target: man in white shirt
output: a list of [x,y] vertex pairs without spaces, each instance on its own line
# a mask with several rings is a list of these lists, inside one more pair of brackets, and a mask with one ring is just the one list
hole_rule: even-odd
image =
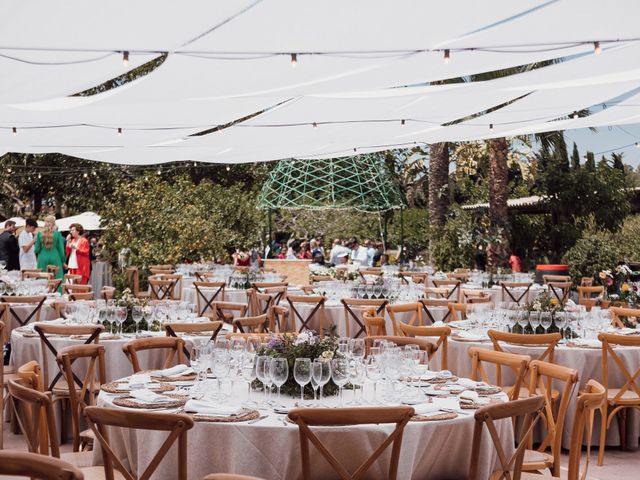
[[352,251],[351,252],[351,259],[352,263],[357,264],[363,266],[368,266],[368,255],[366,247],[361,247],[357,238],[353,237],[351,244]]
[[374,266],[374,257],[376,254],[376,247],[375,249],[372,240],[366,239],[364,243],[365,246],[367,251],[367,266],[372,267]]
[[32,218],[27,218],[25,227],[18,237],[20,270],[37,268],[37,262],[36,255],[34,251],[35,237],[34,232],[37,227],[37,222]]
[[329,256],[329,260],[331,264],[336,265],[340,264],[344,262],[338,259],[344,257],[345,252],[347,256],[350,254],[350,249],[342,245],[341,239],[335,239]]

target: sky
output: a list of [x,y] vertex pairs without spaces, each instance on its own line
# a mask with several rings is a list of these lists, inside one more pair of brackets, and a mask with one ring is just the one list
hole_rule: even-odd
[[640,124],[629,124],[620,126],[600,127],[594,132],[588,129],[565,130],[564,132],[569,152],[571,153],[574,141],[577,145],[580,154],[583,158],[587,151],[595,152],[596,162],[603,154],[609,157],[611,151],[624,153],[623,162],[637,168],[640,164],[640,149],[635,146],[635,142],[640,142]]

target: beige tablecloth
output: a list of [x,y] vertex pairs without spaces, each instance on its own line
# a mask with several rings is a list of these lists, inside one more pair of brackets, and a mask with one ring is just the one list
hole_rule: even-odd
[[[554,363],[576,369],[580,374],[579,386],[580,390],[584,389],[588,380],[593,379],[603,383],[602,354],[601,349],[585,348],[574,348],[560,345],[555,348]],[[468,348],[474,347],[493,349],[491,342],[463,342],[453,340],[449,342],[448,357],[448,366],[451,371],[458,376],[467,377],[471,376],[471,361],[468,355]],[[627,440],[627,446],[634,448],[638,447],[640,434],[640,416],[635,409],[628,409]],[[617,347],[616,350],[629,371],[634,372],[640,364],[640,348],[634,347]],[[568,410],[567,419],[563,433],[563,447],[569,448],[574,415],[577,404],[577,398],[578,390],[573,393]],[[529,355],[534,359],[541,355],[546,348],[540,347],[518,346],[509,346],[503,345],[503,350],[513,353]],[[623,387],[626,379],[613,363],[609,368],[609,388]],[[607,431],[606,444],[612,446],[620,446],[618,425],[615,419]],[[600,415],[596,413],[593,441],[595,445],[599,444],[599,435]],[[515,379],[511,370],[502,368],[504,384],[512,384]],[[431,368],[440,369],[440,355],[435,355]],[[490,378],[495,379],[494,369],[488,368]]]

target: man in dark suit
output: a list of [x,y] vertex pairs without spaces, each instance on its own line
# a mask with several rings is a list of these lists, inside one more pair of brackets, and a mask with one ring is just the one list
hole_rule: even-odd
[[16,230],[16,223],[11,220],[5,221],[5,230],[0,235],[0,261],[4,261],[6,270],[10,271],[13,270],[20,270],[19,255],[19,247],[17,238],[14,234]]

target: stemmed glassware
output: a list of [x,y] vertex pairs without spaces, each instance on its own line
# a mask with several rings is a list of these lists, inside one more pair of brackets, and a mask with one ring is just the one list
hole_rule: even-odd
[[256,368],[257,360],[255,355],[247,352],[244,356],[241,369],[243,379],[248,382],[248,394],[247,403],[251,405],[254,403],[251,398],[252,383],[257,377],[257,370]]
[[117,334],[116,333],[116,310],[115,306],[111,305],[107,305],[107,320],[111,325],[111,330],[113,335]]
[[296,358],[294,365],[294,378],[296,382],[300,385],[301,393],[300,398],[301,406],[304,399],[304,389],[305,385],[311,381],[312,375],[311,359],[307,358]]
[[288,364],[288,360],[285,358],[273,358],[270,364],[270,376],[273,383],[277,386],[278,401],[281,402],[281,388],[286,382],[288,378],[289,371]]
[[144,316],[142,307],[135,304],[132,308],[132,318],[135,324],[135,335],[137,336],[139,333],[139,325]]
[[267,356],[258,356],[256,359],[256,373],[258,380],[263,384],[263,389],[268,404],[269,394],[269,388],[271,383],[270,378],[270,367],[271,357]]
[[222,391],[222,381],[229,375],[230,369],[230,361],[229,356],[226,351],[216,349],[213,354],[212,359],[212,371],[216,378],[217,382],[218,395],[221,399],[225,396]]
[[364,359],[365,349],[365,343],[363,338],[354,338],[349,340],[348,348],[349,354],[351,358],[360,359]]
[[345,358],[334,358],[331,362],[331,377],[334,383],[338,386],[339,390],[340,400],[340,405],[344,407],[343,391],[344,385],[348,382],[349,378],[349,361]]
[[206,351],[208,347],[198,345],[194,345],[190,354],[190,365],[196,373],[196,382],[193,388],[194,395],[199,395],[202,390],[202,386],[203,382],[206,377],[206,370],[208,369],[210,361],[210,350],[208,356]]
[[128,311],[126,306],[120,306],[116,307],[116,320],[118,324],[118,332],[120,336],[124,335],[122,330],[123,324],[126,320]]
[[373,403],[378,403],[377,396],[377,384],[379,380],[383,377],[382,365],[380,363],[379,357],[373,355],[369,355],[365,361],[365,365],[366,375],[368,379],[372,381],[374,390],[373,399]]
[[[361,360],[355,358],[349,361],[348,378],[349,382],[353,387],[354,394],[352,404],[358,405],[362,403],[362,391],[364,383],[365,377],[365,369],[363,364]],[[358,395],[357,390],[360,390],[360,400],[357,399]]]
[[331,378],[332,366],[329,360],[322,359],[316,358],[318,359],[314,359],[313,366],[313,373],[312,371],[313,382],[315,382],[319,388],[319,401],[321,402],[323,398],[323,389],[324,385],[328,383]]
[[540,315],[540,324],[543,329],[546,334],[551,326],[552,322],[551,312],[541,312]]

